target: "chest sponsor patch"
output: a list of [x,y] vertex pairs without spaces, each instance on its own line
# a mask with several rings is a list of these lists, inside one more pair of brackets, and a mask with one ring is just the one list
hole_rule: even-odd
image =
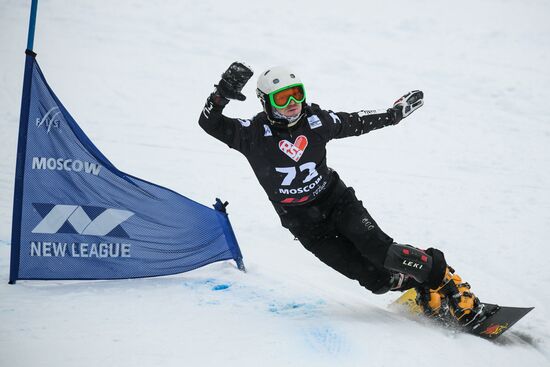
[[311,129],[314,129],[319,127],[322,126],[322,122],[321,121],[317,115],[312,115],[307,118],[309,124]]
[[307,136],[301,135],[296,138],[294,143],[290,142],[287,140],[280,140],[279,145],[280,150],[296,162],[298,162],[308,145],[308,141]]

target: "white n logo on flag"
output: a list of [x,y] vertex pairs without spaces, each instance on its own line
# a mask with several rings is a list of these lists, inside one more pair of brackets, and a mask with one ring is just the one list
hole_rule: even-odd
[[121,226],[122,223],[135,214],[126,210],[88,206],[66,205],[58,205],[34,203],[33,206],[43,218],[32,231],[32,233],[54,234],[55,233],[68,233],[86,235],[118,237],[129,238],[129,236]]

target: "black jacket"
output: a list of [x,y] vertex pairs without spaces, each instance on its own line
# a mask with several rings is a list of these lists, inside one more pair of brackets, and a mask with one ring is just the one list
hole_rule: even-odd
[[212,95],[207,101],[199,120],[200,126],[209,134],[242,153],[248,160],[258,180],[272,202],[285,205],[298,205],[311,202],[328,187],[334,172],[326,165],[326,145],[330,140],[359,135],[390,125],[394,124],[391,115],[384,111],[362,111],[351,113],[326,111],[315,104],[304,104],[304,117],[293,127],[278,127],[271,124],[263,111],[251,119],[236,119],[227,117],[222,114],[223,106],[215,104]]

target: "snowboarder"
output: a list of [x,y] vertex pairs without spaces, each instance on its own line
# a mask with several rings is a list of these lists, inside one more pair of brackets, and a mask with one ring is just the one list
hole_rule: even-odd
[[349,278],[354,279],[376,295],[391,291],[403,291],[414,287],[418,291],[420,303],[427,315],[439,315],[445,308],[460,324],[467,324],[475,318],[479,310],[479,300],[470,292],[470,288],[447,264],[442,252],[434,248],[422,250],[412,246],[397,243],[383,232],[355,195],[354,189],[345,185],[337,173],[326,165],[326,144],[331,140],[364,134],[377,129],[397,124],[423,105],[423,93],[416,89],[399,98],[388,110],[363,110],[355,113],[335,112],[321,109],[318,105],[306,102],[306,89],[297,74],[285,67],[274,67],[262,73],[257,82],[257,93],[264,110],[251,119],[236,119],[227,117],[222,114],[224,108],[231,99],[243,101],[246,97],[240,92],[253,74],[252,70],[242,63],[234,62],[223,74],[214,91],[208,98],[198,123],[206,132],[244,155],[248,161],[285,227],[311,252],[323,262]]

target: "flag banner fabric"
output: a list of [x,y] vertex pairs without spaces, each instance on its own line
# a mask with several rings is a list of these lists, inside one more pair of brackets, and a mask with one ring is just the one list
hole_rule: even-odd
[[16,182],[10,282],[20,279],[116,279],[167,275],[188,271],[216,261],[233,259],[242,265],[242,256],[223,205],[218,205],[218,210],[204,206],[170,190],[121,172],[94,146],[49,87],[39,67],[34,54],[27,52],[18,155],[17,173],[21,178]]

